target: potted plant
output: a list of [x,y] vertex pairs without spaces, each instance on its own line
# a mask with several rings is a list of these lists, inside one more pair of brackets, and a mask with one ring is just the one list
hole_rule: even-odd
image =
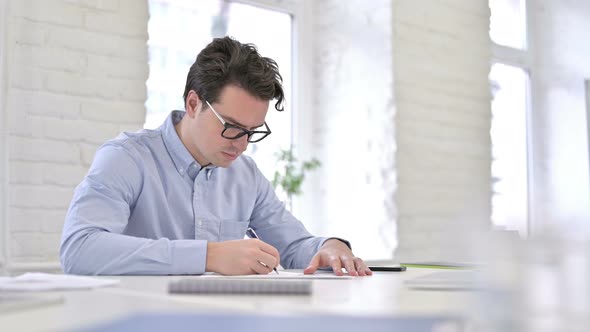
[[292,200],[293,196],[302,194],[301,188],[307,172],[311,171],[320,167],[321,165],[320,161],[314,158],[310,160],[301,162],[294,156],[293,149],[281,149],[275,154],[277,162],[277,168],[273,176],[272,184],[275,189],[280,188],[286,197],[286,205],[290,211],[292,208]]

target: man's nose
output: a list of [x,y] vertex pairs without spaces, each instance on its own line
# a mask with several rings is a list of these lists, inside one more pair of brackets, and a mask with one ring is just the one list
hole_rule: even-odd
[[235,144],[234,146],[236,146],[240,151],[241,152],[245,151],[247,147],[249,142],[248,141],[249,136],[246,134],[239,138],[234,140]]

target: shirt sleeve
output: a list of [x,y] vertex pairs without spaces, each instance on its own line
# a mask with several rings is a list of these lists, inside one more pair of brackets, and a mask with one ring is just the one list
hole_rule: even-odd
[[307,267],[313,257],[328,238],[316,237],[310,234],[301,222],[296,218],[285,208],[285,204],[279,200],[275,193],[273,186],[255,166],[255,171],[257,194],[256,201],[250,222],[251,226],[254,228],[261,240],[272,245],[279,251],[281,258],[281,264],[284,268],[291,269],[299,269]]
[[200,274],[205,273],[207,241],[201,240],[170,240],[166,238],[152,239],[133,237],[122,234],[127,225],[131,211],[141,190],[143,181],[141,163],[136,162],[131,152],[121,145],[107,144],[97,151],[94,161],[86,177],[76,189],[65,220],[60,249],[60,259],[65,273],[94,275],[148,274],[153,275],[178,274]]

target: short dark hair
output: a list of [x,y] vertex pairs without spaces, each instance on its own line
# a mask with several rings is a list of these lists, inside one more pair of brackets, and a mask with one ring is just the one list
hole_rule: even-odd
[[255,45],[251,44],[243,44],[230,37],[214,38],[198,55],[188,74],[183,98],[185,103],[190,90],[194,90],[202,99],[212,103],[217,102],[222,89],[228,85],[235,85],[245,90],[252,95],[262,100],[271,100],[276,99],[275,110],[283,111],[284,94],[282,84],[282,77],[279,72],[277,63],[272,59],[260,56]]

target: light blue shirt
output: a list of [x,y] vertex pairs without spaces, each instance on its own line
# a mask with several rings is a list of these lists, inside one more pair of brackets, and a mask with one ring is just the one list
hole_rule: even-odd
[[326,239],[312,236],[275,195],[273,187],[249,156],[240,156],[227,168],[209,167],[201,168],[180,140],[174,127],[184,116],[185,112],[173,111],[161,127],[155,130],[143,130],[136,133],[124,133],[100,147],[86,177],[76,189],[65,221],[60,250],[62,267],[66,273],[83,274],[201,274],[205,272],[208,241],[224,241],[244,238],[248,226],[252,227],[261,239],[279,250],[281,257],[281,265],[287,268],[305,268]]

